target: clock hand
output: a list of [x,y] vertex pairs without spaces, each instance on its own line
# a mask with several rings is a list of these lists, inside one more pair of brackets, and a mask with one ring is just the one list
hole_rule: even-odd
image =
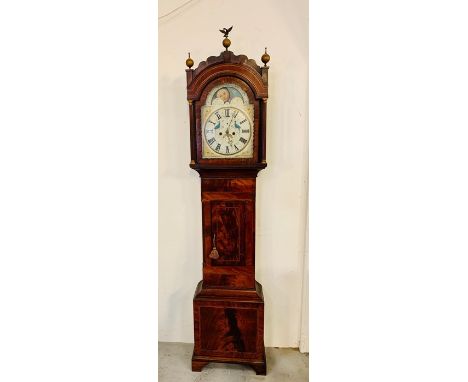
[[[233,121],[235,121],[234,117],[237,116],[237,113],[231,116],[230,120],[227,125],[227,127],[223,135],[224,138],[227,138],[227,140],[230,146],[232,147],[233,143],[233,141],[232,137],[230,133],[230,128],[232,124]],[[215,125],[215,129],[217,128]],[[218,123],[219,125],[219,122]]]
[[232,146],[233,142],[231,135],[229,133],[229,125],[225,132],[224,137],[225,138],[227,138],[229,145]]
[[227,129],[227,133],[229,134],[229,129],[233,121],[235,116],[237,116],[237,114],[233,114],[231,117],[230,121],[229,121]]
[[238,113],[236,113],[232,115],[229,122],[228,121],[228,125],[227,129],[229,132],[229,127],[230,127],[235,116],[236,118],[237,114]]
[[232,123],[232,121],[233,121],[235,116],[237,116],[237,114],[233,114],[230,121],[228,125],[228,129]]

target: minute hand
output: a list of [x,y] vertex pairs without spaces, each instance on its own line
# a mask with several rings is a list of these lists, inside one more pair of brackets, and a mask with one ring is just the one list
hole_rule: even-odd
[[234,113],[236,114],[233,114],[228,125],[227,131],[229,131],[229,127],[231,126],[232,122],[237,115],[239,113]]
[[229,129],[231,125],[234,118],[237,114],[233,115],[230,120],[228,124],[227,128],[224,135],[228,140],[229,145],[232,146],[233,144],[232,138],[229,132]]

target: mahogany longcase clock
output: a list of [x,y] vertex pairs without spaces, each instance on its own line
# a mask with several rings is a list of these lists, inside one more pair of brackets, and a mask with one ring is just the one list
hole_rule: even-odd
[[203,279],[196,288],[193,303],[195,345],[192,358],[192,371],[199,371],[210,362],[225,362],[251,365],[258,374],[266,375],[266,363],[264,343],[264,303],[262,287],[255,279],[255,210],[256,178],[259,171],[266,167],[266,111],[268,92],[268,65],[269,57],[266,50],[262,57],[263,67],[258,66],[255,61],[229,51],[230,41],[227,36],[232,28],[220,30],[224,35],[223,45],[225,49],[218,57],[212,56],[200,63],[196,69],[192,69],[194,62],[190,57],[186,60],[187,98],[189,103],[191,160],[190,167],[200,173],[203,229]]

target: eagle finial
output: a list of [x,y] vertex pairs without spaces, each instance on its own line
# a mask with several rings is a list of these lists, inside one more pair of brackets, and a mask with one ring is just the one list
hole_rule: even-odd
[[229,34],[233,27],[232,25],[230,28],[225,28],[218,30],[222,33],[223,33],[225,38],[227,38]]

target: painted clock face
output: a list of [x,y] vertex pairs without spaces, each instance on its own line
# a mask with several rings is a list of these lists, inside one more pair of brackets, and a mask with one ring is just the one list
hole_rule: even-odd
[[247,149],[252,138],[253,126],[247,114],[237,107],[229,106],[223,106],[213,111],[208,117],[203,129],[205,143],[210,149],[219,154],[225,156],[232,156],[237,154],[241,154],[243,150]]
[[254,113],[254,109],[252,104],[250,104],[247,94],[236,84],[223,84],[212,89],[209,93],[205,105],[201,108],[202,120],[202,158],[253,158],[254,125],[253,119]]

